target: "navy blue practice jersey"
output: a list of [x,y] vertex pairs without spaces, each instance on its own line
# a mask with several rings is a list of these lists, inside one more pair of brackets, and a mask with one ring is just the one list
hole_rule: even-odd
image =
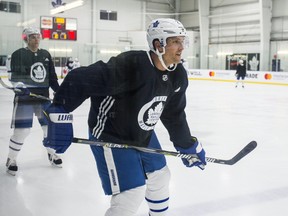
[[186,148],[193,144],[184,111],[186,104],[185,92],[188,85],[187,73],[182,64],[178,64],[177,68],[173,71],[160,71],[154,66],[150,57],[150,53],[145,51],[129,51],[112,58],[106,63],[99,61],[87,67],[78,68],[70,72],[64,80],[54,98],[54,103],[62,104],[67,111],[70,112],[77,108],[85,99],[90,98],[91,104],[88,121],[89,127],[92,133],[97,139],[109,142],[124,143],[139,146],[147,146],[150,139],[151,133],[160,118],[167,130],[174,145]]
[[[49,98],[49,86],[56,92],[59,86],[57,79],[57,77],[52,59],[50,54],[47,50],[39,48],[37,52],[33,52],[27,48],[21,48],[17,50],[12,54],[11,59],[11,81],[16,82],[22,82],[29,88],[30,92],[35,94],[42,95]],[[31,97],[30,100],[38,100]]]
[[241,64],[237,65],[236,71],[236,75],[237,74],[240,76],[244,76],[245,78],[246,74],[246,66],[244,65],[239,65]]

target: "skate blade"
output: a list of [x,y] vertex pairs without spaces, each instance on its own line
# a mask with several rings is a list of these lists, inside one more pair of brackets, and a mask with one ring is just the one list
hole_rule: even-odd
[[53,167],[62,168],[62,164],[56,164],[52,162],[51,163],[51,164]]
[[15,176],[17,171],[12,171],[8,169],[7,168],[6,172],[11,175],[14,176]]

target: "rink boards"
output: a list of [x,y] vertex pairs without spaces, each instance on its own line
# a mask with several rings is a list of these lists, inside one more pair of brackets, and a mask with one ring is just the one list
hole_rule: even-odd
[[[187,73],[188,75],[189,80],[205,80],[210,81],[231,82],[235,82],[236,79],[235,74],[236,70],[223,70],[203,69],[189,69]],[[247,74],[245,80],[247,83],[264,84],[281,85],[288,86],[288,72],[282,72],[260,71],[247,71]],[[56,67],[56,72],[59,78],[63,78],[66,74],[62,73],[61,67]],[[3,78],[7,78],[8,74],[6,70],[0,68],[0,77]]]
[[[247,71],[247,74],[245,78],[245,82],[249,83],[262,84],[266,84],[281,85],[288,86],[288,72],[282,72],[260,71]],[[236,78],[235,73],[237,72],[234,70],[223,70],[201,69],[189,69],[188,72],[188,76],[190,80],[201,80],[214,81],[231,82],[235,82]]]

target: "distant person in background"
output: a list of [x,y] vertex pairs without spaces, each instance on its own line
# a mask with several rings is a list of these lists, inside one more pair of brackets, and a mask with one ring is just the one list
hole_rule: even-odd
[[66,65],[67,73],[69,73],[73,68],[74,62],[72,58],[73,57],[69,57],[68,62],[67,60]]
[[246,67],[243,60],[241,59],[240,59],[237,66],[235,75],[237,80],[236,83],[235,89],[236,88],[238,87],[238,83],[240,82],[240,78],[241,78],[242,88],[244,88],[244,82],[246,74]]
[[189,68],[189,64],[188,63],[185,59],[181,59],[181,62],[188,73]]
[[11,78],[11,55],[8,55],[5,63],[6,69],[7,69],[8,77],[9,81]]
[[11,55],[8,55],[6,60],[5,65],[8,73],[9,72],[11,71]]
[[67,61],[64,68],[63,69],[61,74],[61,78],[64,78],[74,67],[74,62],[72,58],[73,57],[69,57],[67,60]]
[[[53,61],[50,54],[47,50],[39,48],[41,37],[40,31],[36,28],[29,27],[24,29],[22,36],[24,41],[27,45],[27,47],[16,50],[11,57],[11,81],[15,89],[14,106],[11,126],[14,130],[9,142],[9,150],[6,165],[8,174],[15,175],[18,170],[18,166],[16,160],[26,138],[29,134],[30,130],[33,125],[33,120],[34,114],[36,115],[43,131],[43,145],[47,140],[47,122],[42,111],[44,109],[50,104],[50,101],[36,98],[29,96],[30,92],[39,95],[49,98],[49,90],[50,86],[56,93],[59,87]],[[53,149],[47,147],[48,159],[52,165],[61,166],[62,162],[61,158],[57,155]]]
[[79,61],[78,58],[75,58],[73,64],[73,69],[77,68],[81,66]]

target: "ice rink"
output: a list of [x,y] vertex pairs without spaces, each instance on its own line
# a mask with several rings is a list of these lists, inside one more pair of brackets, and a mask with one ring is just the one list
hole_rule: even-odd
[[[167,160],[172,176],[170,187],[170,208],[168,216],[282,216],[288,215],[288,115],[288,86],[281,86],[247,83],[244,89],[240,87],[235,88],[234,83],[228,82],[196,81],[192,80],[187,93],[187,103],[186,113],[192,134],[201,140],[206,151],[206,155],[210,157],[229,159],[252,140],[258,141],[258,147],[246,157],[233,166],[215,164],[209,163],[204,171],[197,168],[186,168],[182,163],[181,159],[170,156]],[[5,164],[8,152],[8,144],[11,133],[10,124],[12,113],[13,92],[0,87],[0,124],[1,130],[0,143],[0,216],[103,216],[109,205],[110,198],[103,194],[94,159],[88,145],[73,144],[63,156],[63,168],[55,168],[49,164],[46,151],[42,145],[42,131],[37,121],[34,121],[34,126],[21,151],[18,158],[19,171],[15,177],[7,175]],[[85,101],[74,113],[74,136],[87,138],[87,111],[89,107],[89,101]],[[174,150],[165,130],[162,125],[158,123],[156,131],[164,149],[169,150]],[[147,216],[148,208],[144,200],[137,216]]]

